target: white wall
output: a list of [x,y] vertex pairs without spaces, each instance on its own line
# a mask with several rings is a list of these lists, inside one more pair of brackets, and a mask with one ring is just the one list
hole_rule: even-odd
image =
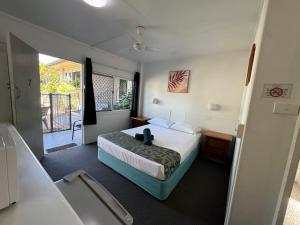
[[[97,141],[97,135],[102,134],[129,128],[131,124],[130,117],[130,110],[115,110],[113,111],[97,112],[97,125],[90,125],[84,127],[84,143],[91,143]],[[126,79],[133,80],[135,74],[122,71],[97,64],[93,64],[93,69],[95,72],[104,73]]]
[[[300,18],[299,12],[300,8],[300,2],[293,0],[271,0],[265,2],[265,6],[258,31],[256,40],[258,47],[254,68],[253,85],[253,89],[249,91],[242,118],[246,123],[245,131],[241,146],[241,151],[231,211],[228,224],[233,225],[267,225],[272,224],[281,187],[295,127],[297,116],[290,116],[286,115],[272,114],[273,106],[275,102],[300,103],[300,78],[299,74],[300,68],[300,47],[299,43],[300,37],[300,28],[298,22]],[[292,96],[290,99],[270,98],[262,98],[263,87],[264,83],[293,83],[294,85]]]
[[[267,5],[263,3],[261,10],[261,14],[258,22],[256,31],[253,36],[253,41],[256,45],[255,55],[253,64],[251,77],[250,81],[246,87],[245,85],[242,101],[239,119],[241,125],[245,125],[248,116],[250,104],[254,83],[256,72],[258,59],[259,59],[261,45],[260,41],[262,38],[265,19],[267,7]],[[241,154],[241,147],[242,137],[238,137],[236,140],[233,159],[231,169],[230,179],[228,191],[227,209],[225,219],[225,225],[229,225],[229,221],[231,213],[231,209],[234,195],[236,181],[237,179],[237,174],[239,166]],[[249,55],[250,57],[251,47],[253,46],[249,46]]]
[[[143,115],[150,117],[164,114],[166,118],[169,111],[172,111],[172,120],[179,121],[186,119],[186,121],[191,122],[207,129],[234,134],[238,123],[242,95],[245,81],[248,57],[248,51],[239,51],[191,58],[180,60],[164,61],[157,63],[145,64],[143,79],[144,92]],[[170,70],[190,69],[191,73],[189,91],[187,94],[172,93],[167,92],[168,80],[168,74]],[[210,103],[221,104],[221,111],[211,111],[206,107]],[[152,104],[153,98],[158,98],[161,102],[157,105]]]
[[[127,129],[129,128],[131,123],[130,120],[130,111],[128,110],[115,110],[117,111],[102,112],[98,112],[97,115],[97,125],[95,125],[85,126],[85,131],[87,134],[85,136],[85,143],[91,143],[96,141],[99,134],[102,134],[120,130]],[[86,131],[87,129],[89,131],[87,132]]]
[[9,80],[8,69],[7,54],[6,47],[5,43],[0,43],[0,100],[1,104],[0,111],[0,121],[12,121],[12,116],[10,98],[10,93],[8,87]]
[[[95,68],[100,67],[110,71],[120,74],[119,70],[128,78],[128,74],[132,74],[138,70],[137,63],[101,50],[89,46],[85,44],[69,38],[60,34],[53,32],[37,26],[11,16],[4,13],[0,12],[0,42],[6,42],[6,33],[11,32],[42,53],[61,58],[71,60],[76,62],[83,63],[86,57],[91,57]],[[126,117],[129,120],[128,112],[124,111],[123,112],[107,114],[103,118],[101,113],[97,113],[98,121],[106,120],[115,122],[114,124],[108,123],[105,124],[106,128],[111,130],[122,129],[125,127],[122,120]],[[102,129],[103,124],[96,124],[102,127],[101,128],[85,129],[85,140],[96,141],[96,138],[90,138],[98,135],[95,133]],[[6,88],[6,82],[0,82],[0,90]],[[0,74],[4,80],[2,73],[2,67]],[[4,63],[1,57],[1,65]],[[10,92],[7,91],[6,95]]]

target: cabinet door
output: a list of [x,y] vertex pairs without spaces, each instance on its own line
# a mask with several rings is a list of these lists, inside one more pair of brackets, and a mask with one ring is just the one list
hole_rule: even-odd
[[8,188],[7,169],[6,155],[5,146],[0,132],[0,209],[1,209],[8,206],[9,204],[9,197]]
[[0,113],[0,121],[12,121],[11,101],[11,96],[8,84],[9,84],[8,68],[7,55],[7,51],[6,44],[2,43],[0,43],[0,100],[1,104]]
[[9,70],[12,101],[13,121],[16,128],[37,158],[40,159],[43,155],[43,146],[42,119],[40,93],[40,80],[39,69],[38,52],[30,46],[12,34],[9,34],[7,38],[8,48],[8,54]]

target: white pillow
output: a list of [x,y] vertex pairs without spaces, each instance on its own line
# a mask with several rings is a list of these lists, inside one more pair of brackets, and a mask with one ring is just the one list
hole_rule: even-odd
[[170,128],[171,129],[179,131],[186,133],[192,134],[194,135],[201,132],[201,128],[199,127],[197,127],[187,123],[186,123],[177,122],[173,124]]
[[148,123],[159,126],[166,128],[170,128],[170,126],[174,124],[174,122],[164,119],[155,117],[148,121]]

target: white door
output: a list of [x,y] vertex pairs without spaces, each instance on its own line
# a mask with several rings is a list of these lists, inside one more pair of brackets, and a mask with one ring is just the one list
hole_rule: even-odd
[[231,167],[231,171],[228,188],[227,205],[226,209],[225,222],[224,224],[227,225],[229,224],[229,218],[231,211],[232,204],[233,198],[234,188],[237,176],[238,164],[240,156],[241,140],[242,142],[241,138],[236,138],[236,141],[234,150],[234,154]]
[[30,148],[39,160],[43,155],[43,146],[42,119],[40,99],[40,84],[39,67],[38,52],[30,46],[12,34],[10,32],[7,37],[7,41],[8,57],[12,103],[13,120],[14,124],[21,135]]

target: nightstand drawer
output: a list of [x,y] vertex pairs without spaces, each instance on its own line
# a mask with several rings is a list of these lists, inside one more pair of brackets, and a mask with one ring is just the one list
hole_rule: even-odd
[[146,125],[148,124],[147,120],[148,122],[149,118],[143,117],[131,117],[132,124],[132,128],[133,128]]
[[223,149],[227,147],[228,147],[228,141],[221,140],[213,138],[207,138],[206,143],[207,146],[208,144],[208,147],[212,148],[216,148]]
[[229,159],[229,154],[231,143],[232,145],[233,136],[226,134],[220,133],[218,132],[208,131],[204,133],[204,144],[201,155],[204,158],[212,160],[223,164],[227,164],[230,160]]
[[146,125],[148,123],[146,121],[142,121],[132,120],[132,128],[133,128]]
[[205,155],[207,155],[209,157],[213,159],[220,160],[225,160],[226,158],[227,152],[223,150],[225,149],[216,148],[209,148]]

